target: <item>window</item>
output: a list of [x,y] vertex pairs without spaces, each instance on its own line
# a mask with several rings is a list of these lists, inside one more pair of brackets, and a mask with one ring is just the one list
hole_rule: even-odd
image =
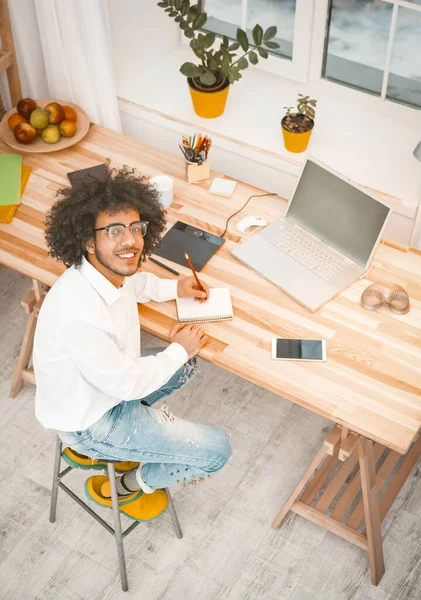
[[269,51],[269,59],[259,62],[259,68],[301,81],[307,81],[308,61],[311,42],[312,0],[200,0],[201,9],[207,13],[208,17],[206,25],[206,30],[235,39],[238,26],[249,33],[257,22],[265,29],[272,25],[277,26],[277,36],[272,40],[279,43],[280,49]]
[[208,13],[207,29],[235,39],[237,26],[250,31],[257,22],[264,28],[275,24],[278,29],[276,40],[280,45],[280,50],[272,51],[268,60],[259,62],[259,68],[299,81],[323,78],[379,96],[382,100],[387,99],[421,108],[421,0],[201,0],[202,9]]
[[325,78],[351,86],[379,96],[421,108],[421,0],[332,0],[323,74]]
[[264,30],[273,25],[277,26],[277,36],[273,41],[280,43],[280,48],[269,53],[292,60],[293,38],[296,8],[296,0],[204,0],[203,4],[208,16],[207,29],[222,35],[235,39],[238,26],[250,33],[256,23],[260,24]]

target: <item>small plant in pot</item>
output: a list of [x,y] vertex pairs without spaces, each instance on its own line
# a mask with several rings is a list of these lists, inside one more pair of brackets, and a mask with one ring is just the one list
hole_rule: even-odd
[[297,101],[297,108],[295,113],[293,107],[284,107],[287,111],[281,122],[285,146],[288,151],[297,153],[305,151],[308,145],[311,134],[314,126],[315,112],[317,101],[299,93]]
[[[191,5],[189,0],[163,0],[158,3],[179,26],[187,38],[191,39],[190,46],[200,63],[185,62],[179,70],[187,79],[195,111],[199,116],[207,118],[214,118],[219,116],[223,113],[230,85],[241,79],[243,70],[247,68],[249,64],[256,65],[260,59],[267,59],[269,55],[267,49],[271,50],[279,48],[279,43],[272,41],[277,32],[277,26],[270,26],[265,32],[259,24],[253,28],[250,41],[247,33],[238,27],[236,34],[236,41],[230,40],[227,36],[223,36],[218,49],[213,47],[217,35],[213,32],[203,33],[199,31],[205,26],[207,19],[207,13],[200,11],[199,3]],[[243,54],[236,55],[240,48]]]

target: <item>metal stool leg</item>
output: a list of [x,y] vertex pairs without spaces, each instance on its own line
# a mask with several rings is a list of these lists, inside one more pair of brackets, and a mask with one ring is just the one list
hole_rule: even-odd
[[125,560],[123,540],[120,515],[118,501],[118,496],[116,484],[116,477],[114,465],[113,463],[108,463],[107,467],[110,484],[113,514],[114,518],[114,522],[115,536],[117,547],[121,581],[122,591],[128,591],[128,584]]
[[169,502],[169,510],[171,517],[176,536],[176,537],[180,539],[183,538],[182,530],[181,529],[172,499],[170,492],[168,488],[164,488],[168,496]]
[[55,458],[53,476],[52,490],[51,497],[50,514],[49,519],[51,523],[55,522],[56,518],[57,497],[58,493],[58,479],[60,471],[61,456],[62,450],[62,442],[58,436],[57,437],[56,443]]

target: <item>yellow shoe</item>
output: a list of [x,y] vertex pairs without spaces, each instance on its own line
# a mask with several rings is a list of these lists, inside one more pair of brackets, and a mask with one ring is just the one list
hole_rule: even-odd
[[[154,519],[161,515],[168,507],[168,496],[164,490],[159,489],[151,494],[145,494],[140,490],[126,497],[119,498],[119,511],[134,521],[149,521]],[[107,476],[98,475],[89,477],[85,483],[85,492],[88,498],[101,506],[111,508],[112,506],[111,499],[105,497],[102,493],[102,486],[107,482],[109,483]]]
[[[80,454],[68,447],[67,447],[62,451],[62,456],[66,463],[73,468],[80,468],[86,470],[106,470],[107,466],[106,462],[94,459]],[[115,463],[115,468],[116,472],[123,473],[135,469],[139,466],[139,462],[127,461]]]

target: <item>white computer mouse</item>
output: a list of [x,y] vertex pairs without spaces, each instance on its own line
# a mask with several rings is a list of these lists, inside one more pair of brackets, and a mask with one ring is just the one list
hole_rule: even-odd
[[250,233],[253,231],[248,229],[258,227],[263,227],[267,225],[267,223],[262,217],[254,216],[248,216],[241,219],[236,223],[236,227],[239,232],[244,233]]

